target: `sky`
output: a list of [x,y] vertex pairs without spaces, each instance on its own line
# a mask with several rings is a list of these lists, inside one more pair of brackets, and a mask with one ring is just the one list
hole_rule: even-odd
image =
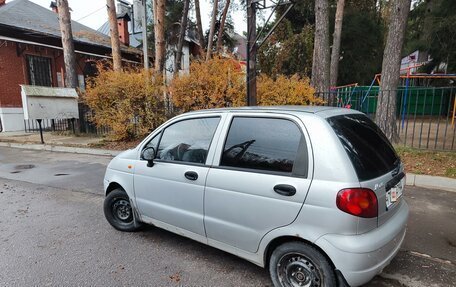
[[[68,0],[70,6],[72,10],[72,20],[75,20],[80,23],[96,30],[107,21],[106,0]],[[210,15],[212,11],[212,5],[210,4],[210,0],[200,0],[202,22],[204,30],[208,29],[210,20]],[[246,23],[244,13],[244,11],[235,11],[233,14],[233,20],[236,32],[240,34],[244,31],[246,31]],[[30,1],[40,5],[49,9],[51,0],[30,0]],[[193,9],[190,14],[190,17],[195,18]],[[130,4],[133,0],[129,0]]]

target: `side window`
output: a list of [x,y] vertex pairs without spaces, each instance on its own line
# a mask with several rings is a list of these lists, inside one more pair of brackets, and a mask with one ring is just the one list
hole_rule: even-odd
[[190,162],[205,164],[209,147],[220,119],[219,117],[214,117],[212,118],[203,118],[184,120],[176,123],[168,127],[163,131],[163,135],[160,141],[157,155],[157,159],[172,161]]
[[[299,127],[294,122],[285,119],[273,118],[235,117],[231,124],[224,147],[220,165],[225,166],[249,169],[263,170],[277,172],[294,173],[294,165],[305,166],[305,175],[302,171],[297,174],[304,176],[307,175],[307,158],[303,162],[302,157],[298,157],[298,152],[301,146],[305,146],[305,142]],[[306,150],[303,156],[307,157],[307,151]]]
[[157,149],[157,147],[160,139],[161,131],[160,133],[156,135],[148,142],[144,148],[153,147],[156,151]]

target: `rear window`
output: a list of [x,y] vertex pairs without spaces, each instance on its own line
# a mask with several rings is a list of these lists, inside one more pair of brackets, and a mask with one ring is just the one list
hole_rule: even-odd
[[360,181],[370,180],[385,174],[393,170],[400,161],[393,147],[384,134],[376,124],[366,116],[362,114],[350,114],[348,115],[342,115],[329,118],[327,120],[334,130],[340,140],[354,167]]

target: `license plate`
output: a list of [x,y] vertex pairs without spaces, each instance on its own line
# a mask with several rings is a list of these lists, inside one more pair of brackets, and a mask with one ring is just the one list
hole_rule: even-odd
[[403,178],[398,184],[390,189],[386,194],[386,207],[388,208],[395,203],[399,201],[403,193],[403,190],[405,181]]

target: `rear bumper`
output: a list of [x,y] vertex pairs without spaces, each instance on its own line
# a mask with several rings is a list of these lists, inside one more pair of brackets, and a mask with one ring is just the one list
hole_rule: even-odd
[[354,286],[359,286],[369,281],[376,275],[382,272],[383,268],[387,266],[399,250],[405,237],[406,229],[406,224],[408,219],[409,209],[405,200],[402,200],[395,215],[386,223],[372,231],[359,235],[338,235],[330,234],[323,236],[316,241],[316,245],[323,249],[330,258],[336,267],[343,275],[349,285]]

